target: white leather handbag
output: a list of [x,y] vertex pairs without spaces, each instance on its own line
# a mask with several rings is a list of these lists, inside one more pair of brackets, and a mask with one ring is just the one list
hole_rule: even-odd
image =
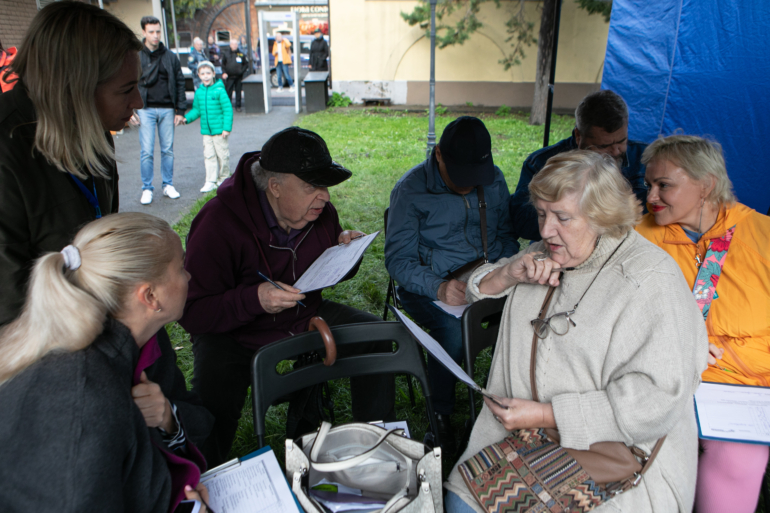
[[324,513],[324,508],[310,495],[309,490],[323,479],[355,489],[361,489],[366,497],[388,501],[378,513],[443,513],[441,448],[430,449],[422,443],[405,437],[402,429],[386,430],[380,427],[362,423],[349,423],[332,428],[330,423],[324,421],[319,431],[304,435],[297,441],[286,439],[286,470],[287,478],[302,507],[309,513]]

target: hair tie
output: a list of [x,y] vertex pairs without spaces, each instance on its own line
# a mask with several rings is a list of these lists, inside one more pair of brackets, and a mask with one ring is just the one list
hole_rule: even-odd
[[81,256],[78,248],[72,245],[68,245],[61,250],[61,254],[65,257],[64,258],[65,265],[68,269],[73,271],[78,269],[81,265]]

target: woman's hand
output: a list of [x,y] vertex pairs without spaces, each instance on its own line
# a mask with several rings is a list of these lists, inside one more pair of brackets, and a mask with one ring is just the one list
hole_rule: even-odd
[[140,383],[132,388],[132,397],[142,413],[148,427],[153,428],[159,427],[170,433],[176,432],[176,428],[170,403],[164,395],[159,385],[148,380],[145,372],[143,371],[140,377]]
[[721,359],[724,353],[724,349],[720,348],[713,344],[709,342],[709,349],[708,364],[716,366],[717,364],[717,359]]
[[547,257],[542,253],[528,253],[496,269],[485,276],[478,285],[479,292],[489,295],[498,294],[520,283],[531,283],[548,284],[555,287],[559,285],[559,275],[557,271],[562,268],[556,262]]
[[549,403],[541,403],[528,400],[505,398],[494,396],[498,402],[508,407],[503,408],[487,397],[484,397],[484,402],[495,418],[509,432],[519,429],[538,428],[556,428],[552,405]]
[[205,513],[209,511],[207,507],[209,499],[208,491],[205,485],[201,483],[194,489],[188,485],[185,486],[185,495],[187,500],[194,500],[202,503],[199,513]]

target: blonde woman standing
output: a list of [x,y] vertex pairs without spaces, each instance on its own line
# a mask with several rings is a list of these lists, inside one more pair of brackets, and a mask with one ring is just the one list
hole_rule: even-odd
[[26,303],[19,318],[0,332],[0,447],[0,501],[3,511],[68,512],[100,511],[172,512],[183,498],[201,498],[194,489],[207,465],[189,438],[183,402],[189,400],[183,376],[176,366],[175,354],[167,340],[155,335],[164,325],[182,316],[190,276],[183,267],[184,255],[180,240],[165,221],[144,213],[115,214],[87,224],[61,252],[47,253],[35,262]]
[[0,96],[0,325],[10,322],[18,315],[23,303],[32,261],[46,251],[60,251],[84,223],[118,211],[118,175],[110,132],[122,129],[136,108],[143,107],[137,87],[139,69],[137,53],[142,45],[127,26],[108,12],[82,2],[64,1],[49,4],[34,18],[11,66],[20,79],[14,89]]

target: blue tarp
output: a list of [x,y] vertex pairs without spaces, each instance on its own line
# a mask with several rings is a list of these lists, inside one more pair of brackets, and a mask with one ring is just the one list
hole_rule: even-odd
[[630,111],[629,138],[650,142],[659,136],[681,133],[705,136],[718,141],[724,149],[728,173],[733,182],[739,201],[765,214],[770,206],[770,48],[770,1],[748,0],[614,0],[605,61],[602,88],[615,90],[627,101]]

